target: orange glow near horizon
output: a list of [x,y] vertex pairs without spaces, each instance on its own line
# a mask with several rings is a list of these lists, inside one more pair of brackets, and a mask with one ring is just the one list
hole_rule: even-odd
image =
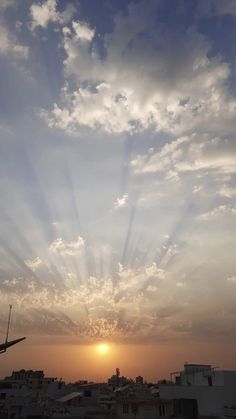
[[[95,342],[89,345],[78,345],[66,343],[62,344],[54,342],[53,344],[47,343],[32,342],[33,338],[29,339],[10,349],[4,354],[2,354],[2,362],[0,370],[0,379],[10,375],[13,370],[25,369],[44,370],[46,376],[61,378],[67,382],[73,382],[79,380],[89,380],[97,382],[104,382],[115,373],[116,368],[119,367],[122,375],[133,378],[139,375],[143,376],[145,380],[156,382],[160,379],[169,379],[170,372],[180,370],[186,361],[196,363],[205,363],[219,366],[223,369],[236,369],[234,354],[236,350],[236,344],[232,343],[228,346],[221,343],[195,342],[188,341],[171,343],[166,343],[143,345],[138,345],[103,342]],[[103,354],[98,350],[99,346],[107,344],[109,350]]]

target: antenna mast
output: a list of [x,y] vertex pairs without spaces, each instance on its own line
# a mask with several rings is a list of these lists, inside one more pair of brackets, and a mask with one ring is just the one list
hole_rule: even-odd
[[5,343],[9,342],[8,341],[8,337],[9,333],[10,323],[11,315],[12,305],[10,305],[9,310],[8,323],[7,328],[6,339]]

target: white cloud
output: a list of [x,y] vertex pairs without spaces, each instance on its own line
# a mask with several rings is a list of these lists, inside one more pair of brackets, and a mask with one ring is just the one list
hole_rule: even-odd
[[[209,59],[209,45],[203,36],[191,29],[186,33],[177,35],[174,43],[169,33],[163,33],[152,20],[153,9],[158,7],[158,3],[142,1],[129,7],[128,16],[119,15],[115,20],[114,31],[104,36],[105,54],[101,57],[95,41],[95,29],[82,22],[74,22],[72,30],[64,28],[64,48],[67,56],[64,62],[66,79],[62,91],[60,103],[55,104],[53,111],[45,114],[50,127],[56,127],[71,133],[79,133],[84,126],[93,129],[100,129],[109,133],[134,132],[150,128],[159,131],[163,131],[177,135],[198,129],[214,132],[235,132],[236,102],[228,90],[225,83],[230,75],[230,67],[217,56]],[[142,31],[148,34],[147,38],[139,39]],[[73,85],[69,84],[72,75]]]
[[149,153],[145,155],[140,155],[136,158],[131,161],[131,166],[135,173],[152,173],[160,171],[170,170],[174,163],[180,159],[183,153],[181,148],[183,144],[190,141],[190,137],[181,137],[169,143],[164,145],[160,152],[154,153],[150,157]]
[[128,202],[128,194],[124,194],[122,197],[118,197],[115,202],[114,205],[116,209],[122,208],[126,206]]
[[115,292],[113,298],[116,307],[125,309],[128,317],[135,312],[144,315],[144,311],[140,309],[142,308],[145,301],[149,303],[149,307],[147,310],[148,313],[156,304],[155,296],[158,291],[160,293],[159,286],[166,277],[166,273],[163,269],[159,268],[155,262],[154,262],[145,266],[140,266],[136,268],[132,267],[126,267],[119,263],[118,266],[118,270],[117,274],[119,279],[115,288]]
[[[91,42],[95,34],[95,30],[91,29],[86,23],[84,23],[77,21],[73,21],[72,24],[75,34],[75,39],[78,40],[82,41]],[[65,29],[64,32],[65,34]]]
[[27,267],[28,266],[34,273],[38,268],[38,267],[42,265],[43,264],[42,260],[38,257],[37,257],[33,259],[32,260],[28,259],[24,261]]
[[236,170],[236,148],[234,143],[235,142],[229,139],[223,140],[217,137],[212,137],[208,134],[201,134],[193,133],[192,135],[178,138],[169,143],[165,144],[158,152],[154,153],[150,156],[149,154],[139,155],[131,161],[131,166],[135,174],[144,173],[151,173],[160,172],[173,173],[173,176],[186,172],[194,172],[202,170],[211,170],[226,174],[233,174]]
[[73,256],[79,254],[84,248],[85,242],[84,240],[80,235],[76,241],[66,242],[61,238],[58,238],[51,243],[49,247],[49,251],[52,253],[62,255],[66,255]]
[[66,8],[62,13],[57,10],[58,0],[47,0],[45,1],[38,4],[37,3],[33,3],[30,8],[30,13],[32,21],[31,22],[31,29],[33,30],[39,26],[46,28],[50,22],[61,24],[61,25],[71,20],[75,10],[73,4],[68,4]]
[[162,269],[158,268],[157,264],[154,261],[154,263],[146,268],[146,272],[147,276],[154,277],[161,279],[165,279],[166,275],[166,272]]
[[205,213],[200,215],[200,219],[205,220],[211,219],[214,218],[221,216],[226,216],[224,215],[231,216],[235,216],[236,214],[236,206],[228,205],[219,205],[219,206]]

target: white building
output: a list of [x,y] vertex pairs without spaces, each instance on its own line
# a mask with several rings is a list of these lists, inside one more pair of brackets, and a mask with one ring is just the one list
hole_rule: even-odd
[[236,371],[225,371],[217,370],[209,365],[189,364],[185,364],[183,371],[172,373],[172,376],[175,376],[175,380],[172,384],[168,383],[160,383],[159,385],[160,399],[168,399],[174,401],[175,412],[177,410],[179,415],[183,417],[185,408],[189,407],[190,400],[192,400],[192,406],[194,409],[194,399],[197,403],[197,412],[194,413],[195,417],[205,417],[224,418],[224,407],[236,405]]

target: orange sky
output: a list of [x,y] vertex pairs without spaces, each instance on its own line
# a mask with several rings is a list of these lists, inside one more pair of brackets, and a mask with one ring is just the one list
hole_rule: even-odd
[[185,361],[191,362],[210,363],[223,369],[236,369],[236,365],[234,355],[236,348],[236,344],[229,346],[221,344],[209,344],[205,342],[197,343],[177,343],[154,345],[125,345],[111,344],[109,352],[103,355],[99,354],[95,345],[47,344],[33,344],[27,340],[8,350],[6,354],[1,354],[1,359],[0,376],[3,377],[11,373],[12,369],[43,369],[47,375],[52,376],[61,377],[67,381],[72,380],[85,379],[97,381],[105,380],[114,373],[116,367],[120,368],[121,374],[130,377],[141,375],[146,379],[155,381],[162,378],[169,378],[169,372],[181,369]]

